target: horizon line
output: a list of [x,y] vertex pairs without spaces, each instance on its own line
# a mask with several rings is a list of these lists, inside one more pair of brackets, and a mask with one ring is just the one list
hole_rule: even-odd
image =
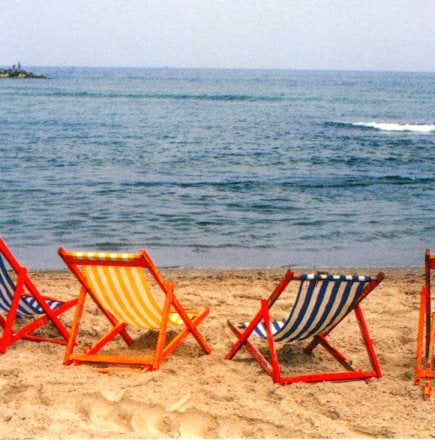
[[[80,68],[121,69],[154,69],[158,70],[162,69],[173,70],[227,70],[266,71],[303,71],[336,72],[351,72],[384,73],[435,73],[435,70],[425,70],[379,69],[365,69],[331,68],[302,68],[280,67],[198,67],[176,66],[130,66],[124,65],[120,66],[110,65],[59,65],[29,64],[28,67],[57,68]],[[3,67],[7,65],[2,64],[1,63],[0,68],[11,68],[11,64],[8,65],[10,67]],[[24,65],[20,62],[21,69]]]

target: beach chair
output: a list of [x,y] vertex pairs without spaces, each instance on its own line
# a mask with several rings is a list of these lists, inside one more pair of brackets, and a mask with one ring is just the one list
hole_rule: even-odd
[[[3,329],[0,341],[0,352],[5,353],[8,347],[19,339],[23,339],[40,342],[42,341],[66,345],[70,334],[58,317],[77,303],[76,299],[63,302],[56,299],[41,295],[27,274],[27,269],[20,265],[4,241],[0,236],[0,325]],[[49,322],[51,322],[60,334],[61,339],[38,336],[33,333]],[[14,329],[15,324],[21,324],[20,329]]]
[[[174,294],[175,282],[165,281],[146,251],[142,250],[137,254],[104,253],[92,252],[68,252],[61,247],[58,253],[81,284],[81,290],[68,344],[65,355],[65,365],[85,362],[103,364],[120,364],[122,368],[117,367],[99,368],[100,372],[121,371],[150,371],[159,369],[160,365],[180,344],[190,333],[200,346],[207,354],[211,352],[211,348],[198,330],[198,326],[209,313],[208,307],[201,311],[184,309]],[[84,308],[85,300],[88,294],[108,320],[110,329],[92,346],[80,353],[74,353],[80,322]],[[125,354],[98,354],[104,347],[118,335],[130,346],[134,339],[126,331],[127,326],[143,330],[155,329],[159,332],[153,354],[149,356]],[[155,283],[153,292],[146,278],[150,274]],[[168,330],[175,331],[179,331],[167,342]]]
[[418,331],[417,342],[416,365],[416,378],[415,383],[419,385],[422,380],[424,386],[423,397],[429,399],[432,393],[431,383],[435,376],[435,372],[433,368],[435,345],[435,312],[431,312],[431,269],[435,269],[435,254],[431,254],[428,248],[425,253],[425,282],[421,291],[420,307]]
[[[360,304],[363,299],[384,279],[385,275],[381,271],[376,277],[336,275],[325,273],[295,275],[290,269],[267,300],[263,299],[259,310],[251,321],[237,325],[228,320],[228,325],[238,339],[226,356],[227,360],[232,359],[243,345],[259,364],[272,378],[274,382],[281,385],[298,382],[337,381],[341,380],[368,379],[374,377],[382,377],[381,369],[374,350],[363,315]],[[320,344],[348,371],[298,375],[284,377],[281,373],[282,364],[279,359],[277,343],[286,344],[311,339],[304,351],[309,354]],[[355,313],[371,365],[371,370],[363,371],[355,369],[342,353],[330,344],[327,337],[343,320],[351,311]],[[286,321],[271,321],[270,309],[290,284],[296,284],[297,296]],[[270,362],[252,342],[252,337],[267,340]]]

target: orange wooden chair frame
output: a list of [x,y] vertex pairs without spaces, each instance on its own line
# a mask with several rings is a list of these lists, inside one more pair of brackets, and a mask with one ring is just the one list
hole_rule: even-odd
[[416,376],[415,383],[419,385],[422,380],[424,386],[423,397],[429,399],[433,392],[431,385],[432,380],[435,378],[435,372],[433,368],[435,344],[435,312],[431,312],[431,269],[435,269],[435,254],[431,254],[428,248],[425,253],[425,283],[422,288],[421,293],[418,332],[417,341],[416,364]]
[[[201,313],[195,315],[193,319],[189,318],[188,314],[190,310],[184,308],[174,294],[175,282],[165,280],[145,250],[140,251],[133,260],[116,262],[91,259],[85,260],[78,260],[63,248],[59,248],[59,255],[81,284],[81,289],[68,343],[65,354],[64,365],[77,365],[83,362],[110,364],[120,364],[130,366],[138,366],[142,368],[99,368],[99,372],[144,372],[158,370],[161,364],[181,343],[191,333],[205,353],[209,354],[213,350],[197,328],[209,313],[209,308],[205,308]],[[153,356],[133,356],[123,355],[97,354],[102,348],[119,334],[128,346],[134,341],[126,331],[127,323],[119,322],[110,312],[105,309],[92,292],[86,278],[80,269],[78,265],[123,266],[140,267],[148,269],[155,281],[165,295],[161,325],[155,349]],[[106,317],[113,327],[93,345],[83,352],[79,353],[74,353],[76,342],[85,301],[88,294],[93,301]],[[183,321],[185,327],[166,344],[169,315],[171,311],[177,312]]]
[[[77,299],[73,299],[65,302],[59,307],[54,310],[50,308],[46,301],[61,301],[50,297],[41,295],[27,274],[27,269],[19,263],[6,244],[4,240],[0,237],[0,253],[5,259],[17,276],[16,282],[10,309],[5,320],[1,315],[0,318],[0,325],[3,329],[3,333],[0,341],[0,352],[4,354],[9,346],[20,339],[23,339],[40,342],[47,342],[66,345],[69,338],[69,333],[58,316],[77,304]],[[23,326],[14,332],[14,325],[17,320],[17,310],[22,297],[34,298],[42,309],[45,314],[35,315],[35,319]],[[37,336],[32,334],[50,321],[57,329],[62,339],[56,339]]]

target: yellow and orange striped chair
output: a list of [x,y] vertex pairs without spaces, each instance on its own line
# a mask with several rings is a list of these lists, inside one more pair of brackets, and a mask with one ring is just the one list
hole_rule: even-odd
[[[69,252],[61,247],[58,253],[81,284],[81,289],[64,360],[65,365],[87,362],[103,364],[115,364],[141,367],[128,371],[150,371],[159,369],[161,362],[171,354],[189,334],[193,336],[204,351],[210,354],[211,348],[197,328],[209,312],[208,307],[201,311],[184,309],[174,294],[175,282],[165,281],[146,251],[142,250],[137,254],[86,252]],[[112,328],[92,346],[80,353],[75,353],[78,333],[87,295],[89,295],[110,322]],[[134,341],[126,330],[127,325],[145,330],[154,329],[159,331],[154,353],[150,356],[124,355],[118,354],[98,354],[104,347],[119,334],[129,346]],[[167,333],[170,328],[179,329],[178,333],[167,343]],[[146,280],[149,273],[154,280],[155,287],[153,292]],[[101,372],[122,371],[118,368],[100,368]]]

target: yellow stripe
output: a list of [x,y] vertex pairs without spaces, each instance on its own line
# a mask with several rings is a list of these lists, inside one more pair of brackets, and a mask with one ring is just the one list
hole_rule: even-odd
[[[114,267],[102,266],[85,266],[83,269],[86,277],[95,296],[102,306],[108,311],[115,316],[118,321],[134,325],[138,327],[143,327],[143,322],[134,318],[129,312],[122,301],[113,278],[116,274],[111,275],[110,270]],[[125,294],[126,289],[122,291]],[[121,284],[124,284],[123,279]]]
[[142,269],[133,267],[126,272],[132,288],[132,291],[139,303],[142,310],[142,316],[151,323],[150,327],[158,328],[160,326],[161,322],[162,311],[154,299],[148,287],[145,276]]
[[[93,293],[103,308],[113,314],[117,320],[141,328],[159,328],[162,320],[162,308],[158,303],[149,288],[143,268],[139,267],[99,266],[85,266],[83,268],[83,272]],[[170,313],[168,324],[174,326],[183,324],[183,320],[176,312]],[[93,253],[76,253],[83,255],[83,259],[93,257]],[[190,320],[195,314],[188,314]],[[163,291],[161,296],[164,298]]]
[[130,304],[132,304],[133,309],[140,323],[137,327],[144,328],[155,328],[159,326],[160,322],[152,317],[150,317],[143,305],[143,301],[141,301],[143,294],[140,290],[140,287],[135,283],[134,278],[132,274],[133,270],[143,270],[138,268],[123,267],[120,273],[122,276],[122,284],[125,288],[123,289]]
[[123,322],[130,323],[127,315],[125,315],[124,310],[117,301],[117,297],[113,295],[108,277],[108,266],[89,266],[88,272],[92,274],[92,278],[91,279],[93,283],[94,291],[98,299],[104,307],[108,311],[115,316],[118,321]]
[[107,282],[107,278],[105,272],[108,267],[100,266],[91,266],[93,275],[95,280],[97,293],[99,297],[103,299],[107,306],[108,311],[114,315],[117,319],[122,322],[126,322],[123,316],[119,313],[119,309],[118,304],[114,303],[112,295],[110,295],[109,290],[109,286]]
[[119,289],[119,285],[118,278],[119,271],[117,271],[118,267],[106,266],[103,268],[106,279],[106,282],[108,286],[108,290],[114,303],[118,305],[117,311],[119,315],[123,317],[123,322],[140,327],[142,323],[137,319],[136,319],[129,306],[128,301],[126,301],[126,292]]
[[[140,281],[140,285],[143,286],[144,290],[145,290],[147,299],[150,305],[151,310],[153,310],[155,314],[159,316],[159,320],[161,317],[163,310],[156,300],[154,295],[151,292],[149,288],[148,284],[144,271],[140,269],[138,269],[135,271]],[[163,297],[163,293],[162,291],[162,295]]]
[[91,289],[93,294],[103,307],[107,310],[111,310],[110,304],[108,303],[106,298],[104,294],[104,288],[102,292],[101,290],[100,283],[96,271],[97,268],[93,266],[83,266],[83,272]]
[[[116,287],[117,291],[122,292],[124,296],[126,305],[129,309],[130,312],[133,317],[133,321],[135,326],[142,328],[145,326],[142,318],[141,320],[141,312],[137,307],[131,294],[130,294],[128,286],[125,281],[125,269],[127,269],[123,267],[115,266],[112,268],[115,273],[114,278],[116,282]],[[146,327],[149,327],[148,322]]]

